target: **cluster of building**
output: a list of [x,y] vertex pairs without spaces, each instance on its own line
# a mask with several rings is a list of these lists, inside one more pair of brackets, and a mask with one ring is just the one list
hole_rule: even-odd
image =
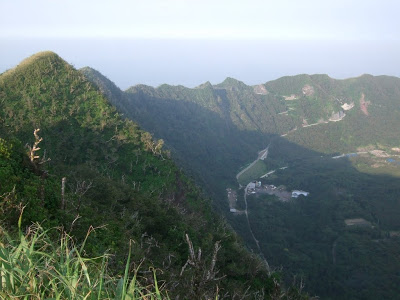
[[250,182],[247,186],[247,192],[248,194],[252,194],[256,193],[255,189],[261,187],[261,181],[252,181],[254,182]]
[[[290,193],[291,192],[286,192],[284,187],[282,186],[278,188],[274,185],[264,185],[263,188],[270,194],[280,194],[285,193],[285,198],[286,197],[290,197],[291,194],[292,199],[293,198],[297,198],[301,195],[306,196],[310,195],[308,194],[310,193],[302,190],[294,190]],[[254,194],[256,193],[256,189],[261,188],[262,184],[261,181],[252,181],[254,182],[250,182],[247,186],[247,194]]]

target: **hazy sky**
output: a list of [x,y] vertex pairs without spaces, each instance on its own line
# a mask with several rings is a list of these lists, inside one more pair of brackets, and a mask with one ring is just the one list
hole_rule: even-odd
[[305,0],[301,1],[219,0],[125,0],[102,1],[96,0],[0,0],[0,72],[15,65],[23,58],[41,50],[52,50],[77,67],[89,65],[99,70],[123,88],[139,83],[157,85],[163,82],[193,86],[206,81],[221,81],[227,76],[232,76],[251,84],[271,80],[279,76],[300,73],[326,73],[334,77],[358,76],[363,73],[400,75],[400,17],[400,1],[396,0]]

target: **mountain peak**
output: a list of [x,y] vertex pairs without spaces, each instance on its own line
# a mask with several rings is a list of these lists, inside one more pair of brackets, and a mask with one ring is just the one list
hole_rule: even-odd
[[204,83],[199,85],[200,86],[195,87],[198,89],[204,89],[211,88],[211,89],[213,88],[212,84],[208,81]]
[[43,51],[32,55],[21,62],[17,67],[17,68],[20,67],[27,65],[32,64],[36,62],[44,60],[48,60],[52,62],[56,61],[61,62],[59,61],[65,62],[63,59],[54,52],[50,51]]
[[2,74],[2,75],[7,76],[12,76],[17,73],[19,72],[23,72],[29,68],[33,67],[31,66],[36,66],[40,68],[45,68],[49,65],[58,64],[63,64],[67,65],[67,63],[59,56],[55,53],[51,51],[43,51],[35,54],[23,60],[22,62],[12,69],[9,70]]
[[243,82],[238,80],[231,77],[227,77],[223,82],[215,86],[215,87],[220,88],[230,88],[228,89],[239,88],[237,89],[247,88],[248,86],[244,83]]
[[227,77],[222,83],[223,84],[231,84],[229,85],[236,84],[234,85],[239,84],[244,84],[244,83],[236,79],[231,77]]

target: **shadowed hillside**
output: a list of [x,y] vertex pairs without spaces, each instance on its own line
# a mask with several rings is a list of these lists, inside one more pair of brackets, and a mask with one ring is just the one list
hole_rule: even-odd
[[[291,281],[293,275],[303,276],[307,290],[328,299],[391,299],[400,291],[392,284],[398,281],[397,267],[400,263],[395,253],[400,249],[398,234],[400,228],[397,216],[400,210],[399,195],[399,179],[387,174],[398,174],[398,121],[399,78],[367,76],[345,80],[335,80],[325,75],[300,75],[281,79],[252,87],[229,77],[219,85],[204,84],[194,89],[164,85],[157,88],[140,85],[131,88],[113,100],[125,115],[136,120],[145,128],[164,141],[181,164],[192,171],[211,195],[217,206],[228,212],[227,186],[238,195],[235,205],[237,213],[227,214],[229,221],[246,241],[249,248],[258,253],[256,238],[263,255],[272,266],[284,266],[286,280]],[[310,192],[309,196],[283,202],[275,195],[260,191],[248,196],[247,205],[243,201],[243,189],[237,188],[236,174],[258,156],[257,152],[268,147],[268,159],[259,160],[251,174],[264,185],[278,187],[284,191],[299,190]],[[113,86],[106,79],[100,86]],[[271,175],[257,178],[266,172]],[[248,225],[244,212],[248,214]]]

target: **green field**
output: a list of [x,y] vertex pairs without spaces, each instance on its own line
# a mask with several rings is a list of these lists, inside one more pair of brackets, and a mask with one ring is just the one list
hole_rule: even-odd
[[261,176],[265,174],[269,171],[267,166],[265,162],[261,160],[258,160],[256,164],[245,172],[238,178],[238,182],[242,185],[246,185],[247,184],[251,181],[257,179]]

